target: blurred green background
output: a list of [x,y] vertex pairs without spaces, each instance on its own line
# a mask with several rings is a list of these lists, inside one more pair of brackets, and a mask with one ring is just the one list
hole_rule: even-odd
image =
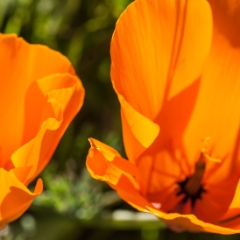
[[29,210],[19,219],[8,226],[1,234],[0,239],[11,240],[108,240],[112,239],[117,240],[123,239],[128,240],[189,239],[239,239],[239,235],[225,236],[210,234],[174,233],[167,229],[163,223],[146,214],[138,213],[124,202],[105,184],[91,179],[85,168],[85,159],[89,148],[88,137],[94,137],[112,146],[124,155],[121,134],[121,127],[118,101],[112,88],[109,75],[110,67],[109,47],[111,38],[117,18],[132,0],[0,0],[0,31],[4,33],[15,33],[32,43],[44,44],[62,53],[68,57],[74,66],[78,75],[82,81],[86,91],[85,104],[70,126],[61,141],[50,163],[40,176],[43,178],[45,190],[43,194],[36,199]]

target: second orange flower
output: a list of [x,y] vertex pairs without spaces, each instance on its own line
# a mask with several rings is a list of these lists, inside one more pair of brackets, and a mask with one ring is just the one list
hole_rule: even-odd
[[88,170],[94,178],[107,182],[126,201],[134,207],[141,211],[153,213],[173,228],[177,230],[204,231],[227,234],[240,232],[240,190],[239,183],[240,169],[239,146],[240,97],[239,38],[236,32],[240,23],[234,20],[238,10],[233,1],[195,0],[136,0],[127,8],[118,21],[111,43],[111,56],[112,60],[111,75],[113,85],[121,105],[121,114],[124,143],[128,160],[123,159],[114,149],[94,139],[90,139],[91,147],[87,160]]
[[84,95],[84,89],[71,64],[63,55],[44,46],[38,45],[31,45],[15,35],[8,35],[0,34],[0,110],[1,114],[0,121],[0,183],[1,187],[0,196],[0,229],[23,214],[31,204],[34,198],[42,192],[43,186],[41,179],[38,179],[34,192],[29,191],[27,187],[30,182],[42,171],[50,159],[61,137],[73,118],[82,106]]

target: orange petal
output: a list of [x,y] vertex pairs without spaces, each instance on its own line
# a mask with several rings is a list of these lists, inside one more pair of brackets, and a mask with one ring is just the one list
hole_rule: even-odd
[[222,218],[218,223],[219,225],[224,227],[227,228],[231,228],[235,230],[239,230],[240,226],[240,209],[239,207],[235,209],[234,208],[230,209],[229,210]]
[[[112,63],[111,74],[112,82],[121,104],[122,110],[122,119],[124,143],[128,157],[132,160],[138,157],[155,139],[159,132],[159,128],[154,122],[161,127],[162,122],[167,122],[164,118],[161,122],[157,117],[162,107],[168,99],[176,95],[185,88],[193,84],[200,76],[210,49],[211,40],[212,22],[210,8],[206,1],[168,0],[159,1],[155,0],[151,1],[137,0],[129,6],[119,19],[111,43],[111,53]],[[190,99],[185,106],[182,102],[176,104],[179,113],[181,108],[185,110],[181,114],[188,113],[187,117],[180,120],[183,124],[187,124],[188,117],[192,110]],[[140,121],[126,110],[130,108],[138,115],[144,116],[150,127],[144,126],[144,121]],[[196,88],[195,95],[199,92]],[[147,144],[143,143],[146,138]],[[137,133],[142,134],[139,137]],[[125,107],[127,103],[129,107]]]
[[238,181],[238,177],[235,176],[235,178],[232,178],[227,181],[221,183],[220,185],[216,184],[212,184],[208,182],[204,185],[205,191],[207,192],[202,194],[201,199],[201,200],[196,201],[194,212],[201,220],[211,222],[217,223],[223,216],[223,215],[227,213],[230,205],[234,196]]
[[87,159],[86,165],[88,170],[92,176],[96,179],[108,182],[110,184],[113,186],[118,184],[118,181],[122,174],[126,174],[136,186],[138,185],[135,178],[136,178],[141,182],[139,173],[135,166],[128,161],[122,158],[117,151],[110,147],[92,138],[89,139],[91,146]]
[[16,177],[4,170],[4,169],[0,168],[0,181],[1,185],[0,202],[1,202],[0,209],[0,227],[5,225],[9,222],[13,221],[14,220],[24,213],[31,204],[34,198],[40,194],[42,192],[43,188],[43,184],[41,179],[38,180],[35,189],[33,193],[30,192]]
[[212,9],[213,19],[213,36],[211,50],[204,69],[198,96],[195,107],[187,128],[183,137],[188,153],[188,158],[193,159],[199,146],[200,139],[210,136],[212,141],[211,153],[211,157],[221,158],[225,162],[223,167],[214,169],[211,181],[217,183],[227,181],[227,178],[239,174],[240,168],[239,145],[240,147],[240,135],[239,130],[240,110],[240,70],[239,66],[240,56],[240,47],[239,28],[240,20],[239,15],[240,13],[238,1],[223,1],[209,0]]
[[[33,138],[13,153],[12,158],[13,163],[16,168],[31,166],[31,170],[25,179],[24,183],[28,184],[47,164],[59,141],[70,122],[83,104],[84,90],[77,77],[67,74],[56,74],[37,81],[38,86],[42,93],[46,97],[45,106],[43,106],[41,120],[41,124],[37,132],[35,132],[35,136],[32,136],[34,132],[25,132]],[[32,131],[31,127],[28,131]]]
[[9,171],[10,174],[17,178],[20,182],[25,183],[28,175],[29,175],[30,172],[32,168],[32,166],[28,166],[26,167],[22,167],[14,168]]
[[[0,34],[0,62],[1,70],[0,93],[1,98],[0,111],[3,113],[0,119],[1,132],[0,133],[0,144],[1,148],[0,152],[1,164],[2,167],[11,168],[10,160],[10,156],[17,148],[21,146],[24,133],[25,115],[25,102],[28,89],[33,82],[44,77],[54,74],[68,73],[75,76],[74,70],[67,58],[57,52],[52,50],[47,47],[39,45],[31,45],[15,35],[8,35]],[[41,103],[40,99],[35,99],[32,104],[36,103],[36,111]],[[36,125],[35,120],[31,124]]]
[[234,230],[230,228],[226,228],[199,220],[197,217],[191,214],[186,214],[184,215],[176,213],[166,213],[156,208],[143,196],[137,190],[125,175],[122,175],[121,180],[120,178],[119,183],[115,188],[120,196],[122,198],[128,203],[132,205],[132,206],[140,211],[144,212],[148,212],[154,214],[169,225],[173,226],[176,228],[181,229],[185,231],[198,232],[204,231],[208,232],[226,234],[240,233],[240,230]]
[[153,121],[157,115],[164,101],[176,94],[195,81],[200,75],[209,51],[211,42],[212,24],[211,12],[208,3],[204,0],[193,1],[183,0],[176,1],[174,0],[154,0],[150,1],[136,0],[126,10],[118,20],[111,44],[111,56],[112,60],[111,77],[116,91],[123,96],[126,100],[135,110]]
[[238,185],[237,185],[233,200],[232,201],[227,212],[226,213],[219,222],[220,225],[226,227],[232,228],[237,230],[238,229],[240,228],[240,183],[238,180]]
[[152,213],[161,219],[169,225],[185,230],[194,232],[198,232],[203,231],[215,233],[226,234],[240,233],[240,230],[222,227],[210,223],[204,222],[200,220],[195,216],[191,214],[187,214],[183,215],[176,213],[166,213],[161,211],[161,209],[157,209],[143,196],[137,190],[126,177],[126,175],[123,175],[118,184],[115,188],[122,199],[123,199],[127,202],[140,211]]
[[122,130],[123,128],[123,138],[126,152],[130,161],[137,158],[142,152],[152,144],[158,135],[160,130],[159,126],[143,115],[138,112],[118,93],[118,97],[121,104]]
[[87,159],[87,167],[91,175],[95,178],[99,180],[105,181],[113,188],[114,188],[123,199],[137,209],[144,212],[149,212],[155,215],[163,220],[170,225],[187,230],[194,231],[206,231],[215,233],[230,234],[240,232],[239,230],[233,230],[228,228],[224,228],[219,226],[201,221],[191,214],[183,215],[175,213],[166,213],[161,211],[161,209],[158,209],[153,206],[144,195],[141,181],[142,181],[141,177],[137,169],[129,162],[121,158],[117,152],[113,149],[106,145],[94,139],[90,139],[91,145]]
[[[157,119],[161,127],[161,131],[153,144],[138,158],[134,160],[136,166],[137,166],[143,177],[148,184],[148,190],[150,194],[160,192],[164,189],[169,188],[172,184],[176,184],[176,182],[183,181],[188,176],[192,174],[194,166],[195,165],[190,162],[195,160],[199,156],[200,148],[198,153],[192,159],[188,159],[185,152],[188,146],[184,146],[183,143],[182,137],[187,127],[190,118],[194,109],[194,106],[200,83],[196,80],[195,82],[166,102],[163,106]],[[199,141],[199,146],[201,146],[201,141]]]
[[208,0],[212,9],[214,26],[215,26],[215,30],[214,34],[221,34],[221,36],[227,39],[231,46],[235,48],[239,48],[240,44],[240,34],[238,30],[239,29],[240,21],[240,13],[239,2],[235,0],[220,0],[222,1],[214,0]]

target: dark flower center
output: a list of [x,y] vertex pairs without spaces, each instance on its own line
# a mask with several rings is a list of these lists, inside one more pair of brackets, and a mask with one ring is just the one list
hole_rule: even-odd
[[201,199],[202,195],[202,194],[207,192],[204,188],[202,184],[200,186],[197,190],[195,194],[193,195],[189,194],[187,190],[186,191],[186,186],[189,181],[191,177],[187,177],[184,181],[178,182],[179,187],[180,185],[180,189],[177,193],[177,196],[184,194],[184,198],[182,200],[183,203],[185,203],[189,200],[191,201],[191,205],[193,209],[195,205],[197,199]]
[[180,188],[178,192],[177,191],[177,196],[184,194],[184,198],[183,198],[182,202],[185,203],[189,200],[191,201],[191,204],[193,208],[197,199],[201,199],[202,195],[202,194],[206,192],[202,183],[202,181],[206,166],[206,162],[205,157],[203,153],[201,153],[200,156],[199,160],[196,162],[195,166],[195,170],[193,174],[185,179],[184,181],[177,182]]

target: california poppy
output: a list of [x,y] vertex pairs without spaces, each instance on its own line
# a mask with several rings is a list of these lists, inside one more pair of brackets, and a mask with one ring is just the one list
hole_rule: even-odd
[[240,188],[239,184],[240,168],[239,148],[240,92],[240,46],[239,29],[240,23],[239,6],[236,1],[216,0],[136,0],[125,11],[118,20],[111,44],[111,79],[121,105],[121,114],[123,138],[128,161],[122,158],[116,150],[94,139],[90,139],[91,146],[87,160],[87,168],[94,178],[107,182],[127,202],[140,211],[153,213],[173,228],[180,230],[201,231],[229,234],[240,232]]
[[27,187],[30,182],[41,172],[48,162],[52,155],[59,141],[70,122],[82,106],[84,95],[84,90],[79,79],[75,74],[74,70],[69,61],[63,55],[44,46],[29,44],[22,39],[13,34],[9,35],[0,34],[0,67],[1,71],[0,90],[0,109],[1,113],[0,122],[0,181],[1,185],[0,198],[0,228],[19,217],[30,205],[34,198],[42,192],[43,187],[42,180],[38,179],[34,192],[29,191]]

